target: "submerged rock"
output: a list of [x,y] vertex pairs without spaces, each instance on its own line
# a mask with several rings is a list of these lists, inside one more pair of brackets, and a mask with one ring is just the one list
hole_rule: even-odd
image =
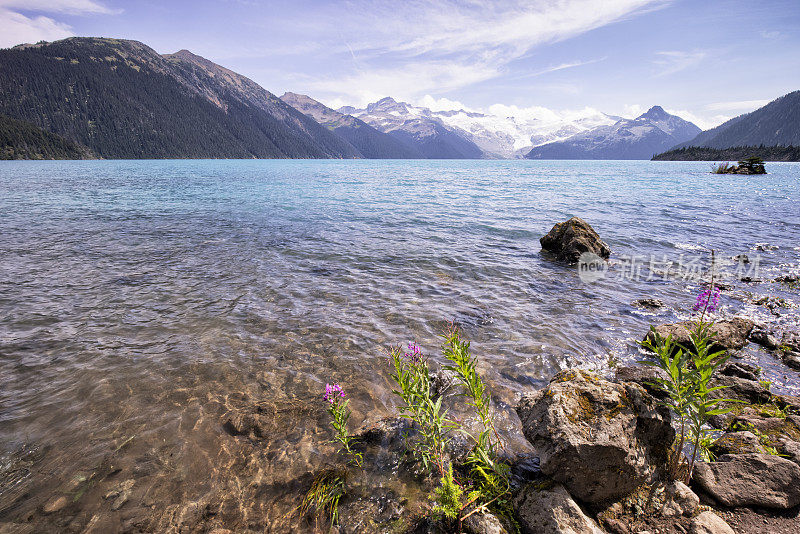
[[46,514],[50,514],[59,511],[65,507],[69,502],[65,496],[61,496],[50,501],[43,506],[43,512]]
[[800,352],[794,351],[782,351],[781,354],[782,360],[784,364],[791,368],[795,369],[800,370]]
[[563,486],[557,484],[550,487],[540,484],[530,484],[520,491],[514,500],[515,507],[520,525],[525,534],[563,534],[567,533],[584,534],[604,534],[597,523],[585,514]]
[[650,298],[643,299],[634,300],[632,303],[633,306],[650,310],[654,310],[659,309],[664,307],[664,303],[660,299]]
[[578,499],[591,503],[622,498],[651,477],[655,466],[665,464],[667,451],[674,439],[675,432],[670,423],[670,413],[640,386],[630,383],[617,384],[600,378],[595,374],[581,370],[566,370],[555,375],[547,387],[534,393],[523,396],[517,410],[525,435],[539,454],[543,474],[562,484]]
[[716,462],[696,464],[693,479],[701,488],[721,504],[731,507],[756,506],[765,508],[784,509],[792,508],[800,504],[800,466],[789,460],[774,455],[753,453],[721,456]]
[[766,330],[762,328],[754,328],[749,336],[749,340],[770,350],[778,349],[779,343],[776,337]]
[[[737,317],[717,321],[710,327],[710,332],[713,336],[711,348],[714,351],[724,350],[729,351],[741,350],[748,343],[748,337],[754,326],[754,321],[744,318]],[[694,324],[691,320],[678,323],[667,323],[655,327],[655,332],[663,338],[671,335],[673,341],[686,349],[690,349],[692,345],[689,331],[694,328]],[[654,334],[652,330],[645,335],[646,340],[654,341]]]
[[785,332],[782,337],[781,342],[781,346],[786,350],[800,352],[800,335],[796,332]]
[[610,249],[606,243],[602,241],[597,233],[590,225],[580,218],[574,217],[566,221],[555,225],[548,234],[540,238],[540,242],[543,249],[555,254],[558,259],[571,263],[577,262],[581,254],[588,252],[595,254],[601,258],[606,259],[610,258]]

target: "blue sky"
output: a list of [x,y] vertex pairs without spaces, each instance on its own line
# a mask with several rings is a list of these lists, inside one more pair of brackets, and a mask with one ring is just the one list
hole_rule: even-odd
[[0,0],[0,46],[80,35],[117,37],[140,40],[164,54],[186,48],[247,76],[279,95],[289,90],[310,95],[334,107],[345,104],[361,105],[387,95],[418,104],[446,108],[456,105],[471,109],[524,114],[526,108],[539,106],[557,110],[590,108],[631,117],[656,104],[708,128],[800,87],[800,0],[511,0],[502,2],[429,0],[383,1],[352,0],[343,2],[228,0],[207,1],[31,0]]

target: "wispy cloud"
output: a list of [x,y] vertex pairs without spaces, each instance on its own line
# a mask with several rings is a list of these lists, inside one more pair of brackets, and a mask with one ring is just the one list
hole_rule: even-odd
[[676,110],[672,109],[665,109],[669,113],[678,116],[695,124],[702,129],[705,130],[715,127],[732,118],[730,115],[720,114],[709,116],[701,116],[688,110],[680,109]]
[[519,75],[506,77],[506,80],[518,80],[528,78],[536,77],[555,72],[572,68],[593,64],[606,60],[608,57],[596,58],[598,59],[587,60],[568,62],[534,71],[532,72]]
[[[336,20],[343,42],[331,42],[329,49],[353,57],[352,71],[349,75],[313,80],[307,86],[308,90],[327,93],[329,98],[352,93],[355,87],[362,104],[366,95],[394,94],[401,98],[412,99],[430,92],[442,93],[507,74],[511,63],[539,46],[567,39],[606,25],[668,5],[668,0],[519,0],[499,3],[476,0],[465,2],[435,0],[413,0],[403,3],[383,0],[365,5],[353,2],[345,13],[338,5],[329,7],[319,20]],[[598,61],[594,60],[563,63],[521,75],[525,77],[537,76]],[[319,28],[319,34],[324,34],[330,28]]]
[[706,105],[704,109],[711,111],[752,111],[767,104],[771,101],[767,99],[761,99],[759,100],[746,100],[740,101],[718,102]]
[[63,14],[76,15],[107,14],[119,13],[121,11],[111,9],[101,3],[90,0],[0,0],[0,47],[8,47],[23,43],[34,43],[42,40],[49,41],[65,38],[74,35],[72,26],[44,14],[53,15]]
[[50,13],[79,14],[113,14],[121,12],[121,10],[109,8],[100,2],[89,0],[0,0],[0,8],[7,8],[11,10],[18,11]]
[[663,51],[656,53],[657,57],[653,62],[657,67],[656,76],[665,76],[673,74],[698,65],[709,55],[704,51]]

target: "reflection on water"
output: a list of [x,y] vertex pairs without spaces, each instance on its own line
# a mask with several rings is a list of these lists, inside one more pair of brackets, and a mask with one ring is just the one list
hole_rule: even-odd
[[[678,280],[606,279],[586,286],[574,270],[541,257],[538,239],[556,222],[577,214],[587,219],[610,245],[615,255],[678,256],[713,246],[726,258],[741,253],[759,256],[764,280],[797,267],[800,259],[800,164],[771,164],[767,176],[709,175],[707,163],[479,161],[475,162],[307,161],[94,162],[3,162],[0,169],[0,520],[43,528],[162,531],[180,524],[194,529],[226,524],[258,530],[279,528],[311,473],[331,461],[326,415],[319,401],[325,382],[342,382],[352,398],[353,424],[379,419],[393,406],[384,347],[414,339],[433,355],[446,320],[456,320],[470,339],[495,396],[512,449],[525,450],[510,407],[521,390],[539,385],[560,368],[579,365],[602,369],[611,361],[637,360],[635,344],[650,324],[687,316],[697,284]],[[737,284],[723,295],[723,313],[745,313],[783,328],[797,328],[798,290],[774,284]],[[748,349],[742,357],[763,365],[778,390],[798,392],[798,377],[763,351]],[[776,295],[787,300],[777,311],[754,304],[747,293]],[[655,296],[666,302],[667,308],[650,312],[631,307],[631,300]],[[247,415],[246,432],[229,422]],[[405,484],[385,491],[412,491]]]

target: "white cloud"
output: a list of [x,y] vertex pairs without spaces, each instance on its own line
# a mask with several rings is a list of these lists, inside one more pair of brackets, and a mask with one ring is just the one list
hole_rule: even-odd
[[[0,0],[0,43],[0,47],[9,47],[24,43],[34,43],[40,41],[51,41],[66,38],[74,35],[72,28],[67,24],[40,13],[77,15],[108,14],[118,13],[121,11],[111,9],[99,2],[92,0]],[[22,13],[37,13],[38,15],[27,15]]]
[[332,98],[347,95],[350,101],[358,105],[363,105],[389,95],[401,100],[414,101],[419,95],[434,92],[444,92],[489,79],[498,75],[497,70],[490,65],[472,65],[442,61],[412,62],[396,68],[378,68],[371,70],[362,70],[348,76],[324,79],[308,79],[303,86],[314,93],[323,93],[323,98]]
[[19,13],[0,8],[0,26],[2,30],[0,34],[0,47],[9,47],[24,43],[34,43],[42,40],[49,41],[65,38],[73,35],[71,27],[45,16],[27,17]]
[[427,108],[434,112],[439,111],[459,110],[472,111],[476,111],[469,108],[461,102],[444,98],[435,98],[427,94],[416,103],[420,106]]
[[719,102],[706,105],[705,109],[712,111],[744,111],[742,112],[752,111],[761,107],[769,103],[771,100],[764,99],[762,100],[751,100],[739,101]]
[[655,53],[658,56],[654,63],[658,68],[655,76],[666,76],[698,65],[708,56],[707,52],[701,51],[664,51]]
[[687,110],[681,110],[665,109],[669,113],[678,116],[693,123],[702,129],[705,130],[715,127],[732,118],[731,116],[719,114],[711,116],[700,116]]
[[621,115],[626,118],[633,118],[637,117],[641,115],[649,109],[641,104],[632,104],[630,105],[624,105]]
[[[477,1],[465,2],[434,0],[413,0],[402,4],[392,1],[379,2],[366,14],[373,24],[365,28],[375,27],[376,18],[386,37],[385,45],[377,48],[416,55],[426,53],[445,54],[504,49],[516,57],[537,45],[566,39],[620,20],[647,9],[666,4],[664,0],[522,0],[497,3]],[[354,49],[376,50],[371,39],[366,46],[351,43]]]
[[79,14],[111,14],[120,12],[109,8],[100,3],[90,0],[0,0],[0,7],[8,8],[17,11],[22,11],[52,13]]

